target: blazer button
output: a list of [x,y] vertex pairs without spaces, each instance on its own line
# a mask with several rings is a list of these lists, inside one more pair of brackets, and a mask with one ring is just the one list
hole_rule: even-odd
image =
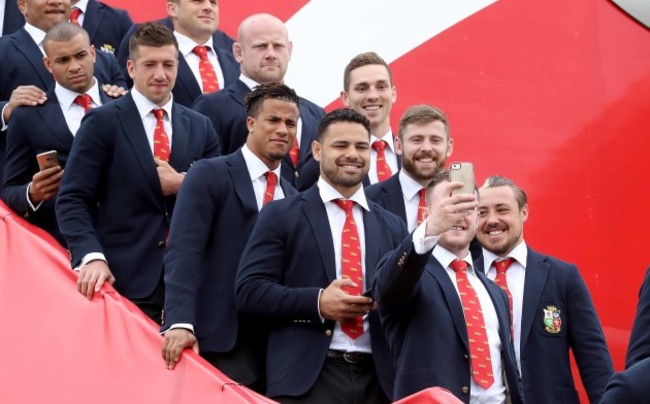
[[298,171],[294,171],[296,172],[294,174],[296,178],[299,178],[300,175]]
[[469,355],[468,354],[464,354],[463,356],[465,360],[469,360]]
[[159,241],[158,243],[158,247],[160,248],[164,248],[166,245],[165,241]]
[[463,393],[464,394],[468,394],[469,392],[469,387],[465,386],[461,389]]
[[332,336],[332,331],[328,329],[328,330],[325,331],[325,335],[328,337]]

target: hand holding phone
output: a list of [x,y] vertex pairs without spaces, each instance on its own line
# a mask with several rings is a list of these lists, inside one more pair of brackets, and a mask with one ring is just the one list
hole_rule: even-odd
[[58,156],[58,152],[55,150],[49,150],[51,151],[44,152],[37,155],[36,157],[40,171],[44,170],[51,167],[60,166]]

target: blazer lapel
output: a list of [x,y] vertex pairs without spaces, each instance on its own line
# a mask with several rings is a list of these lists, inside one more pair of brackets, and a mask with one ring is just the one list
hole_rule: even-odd
[[426,266],[425,271],[434,277],[442,289],[444,297],[447,303],[454,325],[459,336],[468,352],[469,352],[467,329],[463,310],[460,298],[449,276],[436,258],[432,256]]
[[391,212],[396,212],[407,223],[406,211],[401,186],[398,175],[395,175],[385,182],[384,191],[385,192],[382,196],[386,209]]
[[[245,216],[253,215],[257,216],[258,212],[257,202],[249,172],[244,159],[241,150],[237,150],[236,152],[228,156],[227,159],[228,171],[231,177],[235,192],[242,205]],[[250,233],[252,230],[252,224],[256,221],[250,220],[251,228],[246,230]]]
[[[96,2],[92,1],[88,1],[86,11],[84,16],[84,20],[83,27],[87,32],[92,44],[103,15],[103,11]],[[97,51],[101,51],[101,49],[97,49]]]
[[336,280],[336,269],[334,248],[329,223],[325,206],[320,196],[318,187],[313,187],[304,193],[301,199],[303,211],[311,227],[317,243],[329,282]]
[[189,98],[194,99],[198,97],[202,94],[202,90],[198,83],[187,62],[184,56],[179,52],[178,56],[179,60],[178,72],[177,79],[176,87],[182,86],[184,90],[188,93]]
[[376,209],[373,210],[371,205],[371,210],[367,211],[363,210],[365,241],[365,275],[364,279],[365,287],[362,289],[366,290],[370,288],[375,277],[375,272],[377,264],[380,258],[380,238],[375,236],[381,234],[380,218]]
[[550,269],[550,265],[544,261],[542,256],[529,248],[528,253],[525,271],[525,277],[523,303],[522,311],[520,349],[523,352],[529,334],[532,328],[542,291],[546,283]]
[[[38,74],[45,89],[50,88],[54,82],[53,76],[47,71],[43,62],[43,54],[38,46],[24,28],[23,28],[17,32],[14,38],[14,45],[20,53],[21,53],[26,57]],[[37,83],[32,83],[34,84],[38,86]]]
[[247,94],[251,92],[247,85],[240,80],[236,84],[230,88],[230,94],[233,99],[237,102],[243,106],[244,104],[244,99]]
[[41,116],[48,125],[54,136],[61,144],[63,146],[60,150],[70,150],[74,137],[70,131],[57,97],[53,88],[47,94],[48,100],[43,107],[39,109]]
[[184,161],[187,161],[186,155],[190,136],[192,131],[190,119],[185,114],[185,112],[174,103],[172,106],[172,144],[169,164],[178,171],[185,167]]
[[116,103],[116,107],[120,110],[118,115],[122,128],[138,159],[152,187],[156,194],[162,196],[162,191],[152,153],[143,124],[134,101],[130,94],[126,94],[120,101]]

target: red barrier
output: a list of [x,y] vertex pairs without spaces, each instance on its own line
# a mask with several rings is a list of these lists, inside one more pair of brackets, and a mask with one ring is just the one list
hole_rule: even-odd
[[147,318],[131,303],[107,285],[90,302],[76,291],[76,276],[69,268],[68,254],[46,233],[22,220],[0,202],[0,312],[2,359],[0,366],[0,403],[115,403],[269,403],[273,401],[237,385],[194,353],[187,350],[174,371],[166,370],[160,352],[162,339],[155,324]]
[[404,398],[394,403],[395,404],[462,404],[462,402],[450,392],[446,389],[441,387],[432,387],[419,392]]

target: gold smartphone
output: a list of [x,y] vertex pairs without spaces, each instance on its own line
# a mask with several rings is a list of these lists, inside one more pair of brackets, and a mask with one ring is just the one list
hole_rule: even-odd
[[56,166],[60,166],[58,156],[58,152],[55,150],[49,150],[51,151],[44,152],[37,155],[36,157],[40,171]]
[[456,163],[452,163],[450,166],[450,179],[452,182],[455,181],[463,183],[463,187],[452,190],[452,195],[461,194],[474,194],[475,190],[475,179],[474,174],[473,163],[465,162],[460,162]]

